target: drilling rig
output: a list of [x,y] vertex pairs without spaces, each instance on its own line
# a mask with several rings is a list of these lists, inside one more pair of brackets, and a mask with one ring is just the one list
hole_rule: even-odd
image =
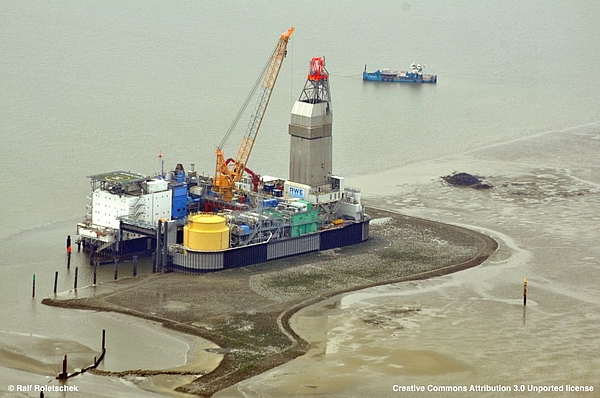
[[225,160],[222,149],[231,132],[232,128],[227,133],[218,147],[216,151],[217,158],[216,162],[215,175],[213,181],[213,191],[221,195],[223,201],[231,201],[234,195],[235,184],[241,180],[248,161],[259,130],[283,61],[287,52],[287,45],[294,30],[293,26],[281,35],[275,48],[257,84],[261,84],[260,92],[246,132],[239,147],[236,158]]
[[328,189],[332,173],[332,113],[331,98],[329,86],[329,74],[325,67],[325,59],[321,57],[315,57],[311,59],[309,73],[305,85],[299,98],[293,106],[289,133],[291,137],[290,146],[290,168],[289,179],[312,187],[313,191],[317,192]]

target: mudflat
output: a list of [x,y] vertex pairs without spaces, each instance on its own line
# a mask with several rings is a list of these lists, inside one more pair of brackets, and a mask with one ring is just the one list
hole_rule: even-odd
[[[199,275],[169,274],[155,274],[134,278],[129,278],[103,284],[83,298],[73,298],[67,295],[43,299],[44,304],[69,308],[119,312],[160,322],[166,327],[210,340],[221,348],[210,349],[223,355],[223,360],[212,370],[175,390],[200,396],[210,396],[222,389],[282,364],[307,352],[309,344],[300,338],[289,325],[289,319],[297,311],[307,306],[342,293],[379,285],[426,278],[451,273],[481,264],[497,249],[497,243],[491,238],[478,232],[459,227],[406,216],[375,207],[367,207],[367,212],[372,219],[370,229],[371,239],[358,245],[316,253],[240,268]],[[94,371],[95,373],[122,377],[128,375],[151,376],[162,372],[139,370],[126,372]],[[181,374],[192,375],[195,371],[188,366]],[[179,371],[168,371],[174,375]]]

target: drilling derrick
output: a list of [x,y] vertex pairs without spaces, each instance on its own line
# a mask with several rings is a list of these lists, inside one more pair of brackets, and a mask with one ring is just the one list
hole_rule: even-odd
[[329,85],[329,75],[325,67],[324,57],[316,57],[311,59],[309,75],[299,99],[295,102],[291,114],[291,122],[289,126],[289,133],[291,137],[290,148],[290,167],[289,180],[311,186],[315,192],[319,192],[329,187],[331,182],[332,164],[332,112]]

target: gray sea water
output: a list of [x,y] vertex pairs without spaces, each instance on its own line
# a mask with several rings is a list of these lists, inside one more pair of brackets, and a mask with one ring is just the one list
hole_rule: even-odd
[[[88,175],[121,169],[148,174],[161,170],[160,151],[168,169],[179,163],[210,173],[214,170],[215,151],[281,34],[291,26],[296,28],[249,165],[257,173],[287,177],[289,149],[287,130],[292,103],[301,95],[311,57],[324,55],[329,72],[334,116],[334,172],[364,183],[364,197],[384,195],[402,170],[416,171],[421,163],[521,139],[544,140],[547,132],[566,130],[589,134],[600,133],[600,83],[595,73],[600,62],[600,5],[595,1],[383,1],[372,3],[349,1],[313,2],[248,2],[70,1],[54,2],[6,0],[0,3],[0,168],[3,178],[0,194],[0,395],[12,396],[8,385],[46,383],[48,378],[25,358],[51,358],[46,341],[98,350],[101,329],[106,329],[114,353],[107,356],[104,369],[163,368],[184,364],[190,341],[152,325],[116,315],[56,309],[41,305],[41,299],[52,294],[54,271],[59,271],[59,291],[73,288],[74,267],[79,267],[79,286],[91,284],[91,271],[84,256],[74,254],[69,272],[66,268],[65,237],[75,235],[75,224],[83,218],[90,189]],[[425,63],[425,72],[438,74],[438,84],[419,86],[363,83],[360,72],[385,67],[404,69],[412,62]],[[91,395],[145,394],[128,384],[86,375],[79,382]],[[593,151],[572,153],[581,167],[599,165]],[[527,147],[517,147],[503,154],[502,160],[520,162]],[[244,121],[223,151],[234,154],[245,127]],[[24,356],[17,363],[29,362],[26,371],[14,365],[14,354]],[[102,268],[98,279],[111,280],[112,269]],[[32,274],[37,276],[36,298],[32,298]],[[582,353],[581,361],[596,354],[591,350]],[[530,162],[536,163],[536,152],[527,152]],[[149,265],[143,262],[140,273],[150,273]],[[121,274],[131,273],[130,265],[123,264]],[[543,153],[537,160],[541,164],[551,155]],[[468,311],[457,315],[468,321]],[[570,152],[556,154],[570,159]],[[148,355],[148,348],[162,351]],[[577,217],[563,221],[577,223]]]

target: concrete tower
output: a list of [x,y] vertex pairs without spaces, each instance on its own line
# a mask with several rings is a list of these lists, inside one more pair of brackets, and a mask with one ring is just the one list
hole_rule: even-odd
[[312,58],[310,66],[310,72],[300,98],[295,102],[291,114],[291,122],[289,126],[289,133],[291,137],[290,150],[290,165],[289,180],[311,186],[317,192],[329,188],[332,169],[332,110],[330,100],[328,73],[325,67],[324,58]]

